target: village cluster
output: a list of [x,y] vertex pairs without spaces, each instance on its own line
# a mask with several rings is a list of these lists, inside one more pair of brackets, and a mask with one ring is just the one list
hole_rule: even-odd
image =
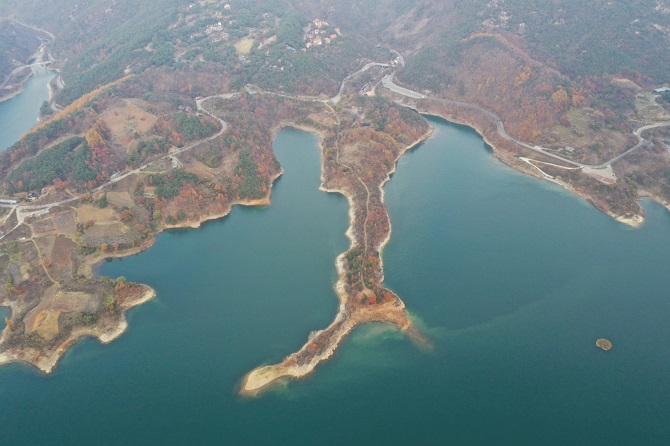
[[[301,50],[305,52],[312,48],[324,47],[330,44],[342,34],[340,28],[333,27],[326,21],[318,18],[310,22],[305,35],[305,42]],[[190,35],[190,39],[196,39],[202,37],[207,36],[212,43],[220,42],[229,38],[230,34],[225,30],[224,19],[228,13],[232,10],[231,4],[224,4],[223,9],[227,12],[215,11],[212,17],[218,21],[215,23],[209,24],[201,30]],[[298,51],[294,48],[287,45],[287,49],[294,51]],[[190,4],[189,9],[195,6],[195,4]]]
[[315,19],[310,25],[311,29],[307,32],[305,46],[302,50],[306,51],[311,48],[330,44],[334,40],[341,34],[340,28],[335,28],[333,32],[329,32],[330,26],[328,22],[320,19]]
[[205,34],[211,38],[211,41],[215,43],[226,39],[230,36],[228,33],[223,31],[223,26],[221,22],[216,23],[218,24],[213,24],[208,26],[205,30]]
[[[223,23],[220,21],[215,24],[211,24],[207,26],[204,30],[204,35],[207,35],[213,43],[219,42],[226,39],[230,36],[229,33],[225,32]],[[220,20],[224,18],[224,14],[220,11],[216,11],[213,15],[214,18]],[[203,36],[203,32],[199,32],[191,35],[191,39],[199,38]],[[230,4],[225,4],[223,8],[226,11],[231,11],[232,8]],[[190,10],[195,4],[188,5]]]

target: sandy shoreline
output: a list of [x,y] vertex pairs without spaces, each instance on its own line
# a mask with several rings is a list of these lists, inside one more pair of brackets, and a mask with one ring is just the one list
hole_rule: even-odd
[[[327,350],[320,354],[316,362],[316,357],[308,364],[303,366],[283,367],[277,365],[261,366],[247,373],[242,380],[239,393],[244,396],[256,396],[276,383],[282,378],[302,378],[311,373],[319,362],[326,360],[333,355],[340,339],[344,337],[353,327],[353,326],[342,331],[335,345],[331,342]],[[285,360],[306,348],[314,337],[323,332],[331,329],[345,318],[347,296],[342,278],[345,273],[344,260],[346,253],[358,246],[354,229],[354,223],[356,218],[353,197],[341,190],[326,188],[323,183],[323,168],[322,170],[320,190],[324,192],[341,194],[347,199],[349,207],[348,214],[350,223],[345,233],[350,242],[349,248],[336,257],[336,269],[339,277],[334,286],[340,303],[334,319],[329,326],[312,334],[304,345],[298,351],[286,357]],[[288,127],[315,134],[319,137],[319,145],[322,167],[324,149],[322,143],[325,133],[316,129],[290,122],[284,124],[279,128]]]
[[[7,83],[3,88],[3,90],[7,90],[13,88],[17,89],[5,95],[0,95],[0,102],[3,102],[16,96],[23,92],[24,86],[35,74],[30,65],[24,65],[20,68],[23,70],[13,75],[15,76],[19,74],[24,70],[29,70],[30,72],[25,78],[11,82],[9,80],[9,75],[6,79]],[[41,47],[31,58],[34,59],[34,63],[39,63],[44,62],[45,55]],[[49,84],[49,102],[52,98],[52,92]],[[50,45],[54,43],[51,41]]]
[[23,92],[23,86],[27,80],[23,82],[22,82],[20,86],[17,90],[12,91],[12,92],[2,96],[0,96],[0,103],[4,102],[13,98],[17,96]]
[[[390,181],[392,177],[396,172],[398,163],[401,157],[406,153],[429,139],[432,135],[434,130],[432,125],[427,132],[421,137],[403,149],[395,161],[392,169],[387,177],[380,185],[381,199],[382,203],[385,203],[385,192],[384,187],[386,183]],[[381,282],[384,282],[384,273],[383,250],[390,241],[392,232],[392,222],[389,215],[389,221],[388,225],[389,229],[386,238],[383,240],[378,248],[379,252],[381,274],[382,272]]]

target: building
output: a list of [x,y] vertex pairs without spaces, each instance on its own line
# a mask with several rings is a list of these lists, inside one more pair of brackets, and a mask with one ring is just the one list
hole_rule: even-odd
[[654,88],[653,93],[659,95],[670,92],[670,88],[666,87],[661,87],[659,88],[655,89]]
[[315,19],[313,22],[314,26],[318,28],[326,27],[329,25],[328,22],[319,19]]

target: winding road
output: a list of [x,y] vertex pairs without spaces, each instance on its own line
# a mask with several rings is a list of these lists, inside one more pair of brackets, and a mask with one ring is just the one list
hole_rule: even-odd
[[[601,164],[591,165],[580,163],[552,153],[547,148],[531,145],[519,140],[508,134],[502,121],[496,114],[491,111],[474,104],[455,100],[430,97],[398,85],[394,81],[395,71],[384,76],[382,80],[382,85],[389,90],[412,99],[429,99],[447,104],[474,109],[488,115],[495,122],[499,135],[509,141],[536,152],[582,169],[584,172],[607,182],[612,182],[616,180],[611,165],[642,147],[652,144],[642,136],[645,131],[660,127],[670,126],[670,122],[662,122],[646,125],[638,128],[632,133],[638,138],[638,143],[624,152]],[[227,129],[227,123],[205,109],[202,105],[208,100],[214,98],[231,98],[241,93],[229,93],[210,96],[196,99],[196,103],[198,111],[206,114],[217,120],[222,127],[216,134],[173,152],[160,157],[137,168],[115,177],[86,193],[56,202],[50,203],[30,205],[12,204],[0,204],[0,208],[13,209],[17,210],[17,216],[22,216],[21,220],[35,213],[80,200],[84,196],[104,189],[132,175],[140,173],[151,165],[165,159],[171,159],[206,142],[213,140],[223,134]],[[244,88],[250,94],[273,94],[291,99],[317,101],[326,104],[338,118],[331,105],[339,102],[348,82],[351,78],[368,70],[373,67],[386,68],[405,65],[404,57],[395,50],[391,50],[397,57],[395,61],[391,63],[370,62],[343,79],[338,94],[331,98],[324,100],[300,97],[251,89],[251,85]],[[53,35],[47,31],[17,22],[17,23],[47,34],[54,39]]]
[[132,175],[140,173],[151,165],[160,161],[167,159],[171,159],[202,144],[210,141],[222,135],[227,129],[227,123],[206,110],[203,106],[204,102],[215,97],[228,98],[233,97],[239,93],[215,95],[196,100],[198,110],[217,120],[221,124],[221,129],[215,134],[190,145],[184,147],[174,152],[169,153],[151,161],[137,168],[124,173],[115,177],[93,189],[85,193],[66,199],[55,202],[49,203],[31,205],[13,204],[0,204],[0,208],[11,209],[16,211],[18,222],[16,226],[0,237],[1,240],[21,225],[25,219],[38,213],[50,210],[52,208],[74,202],[79,200],[86,195],[92,193],[102,190]]
[[642,133],[650,129],[667,126],[670,126],[670,122],[661,122],[647,125],[637,128],[632,134],[638,138],[638,143],[624,152],[601,164],[595,165],[591,165],[580,163],[552,153],[547,148],[531,145],[519,140],[508,134],[502,121],[496,114],[491,111],[474,104],[454,100],[431,97],[426,96],[400,86],[394,83],[394,73],[385,76],[382,82],[384,87],[394,92],[413,99],[424,99],[428,98],[432,100],[444,103],[473,109],[481,112],[492,118],[496,124],[497,130],[500,136],[509,141],[546,156],[559,160],[568,164],[592,171],[602,171],[603,174],[611,171],[611,165],[640,148],[652,144],[648,140],[642,137]]
[[49,64],[53,63],[55,59],[53,57],[50,49],[55,40],[55,36],[49,31],[35,27],[13,19],[4,18],[0,18],[0,21],[7,21],[33,30],[48,36],[49,40],[48,44],[43,43],[33,57],[35,57],[43,50],[47,51],[48,62],[40,62],[36,61],[35,63],[28,65],[23,65],[14,69],[8,74],[0,85],[0,89],[4,88],[13,78],[17,74],[27,68],[32,68],[38,66],[44,67]]
[[341,98],[347,83],[351,78],[368,70],[373,67],[378,67],[387,68],[393,65],[386,63],[381,63],[374,62],[366,64],[364,67],[353,73],[348,75],[341,83],[339,91],[337,95],[331,98],[326,100],[327,103],[337,104]]

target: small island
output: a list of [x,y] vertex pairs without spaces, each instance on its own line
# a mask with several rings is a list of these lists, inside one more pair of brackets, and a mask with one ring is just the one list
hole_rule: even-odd
[[596,341],[596,346],[605,351],[607,351],[611,349],[612,348],[612,344],[610,340],[603,338],[601,338]]

